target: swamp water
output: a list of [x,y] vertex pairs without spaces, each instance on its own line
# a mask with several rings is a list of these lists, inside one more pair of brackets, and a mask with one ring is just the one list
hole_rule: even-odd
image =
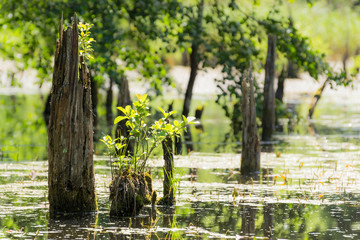
[[[49,220],[47,194],[46,129],[41,118],[42,102],[35,97],[13,97],[5,96],[0,98],[0,160],[0,238],[9,239],[244,239],[360,239],[360,109],[359,100],[353,98],[350,103],[336,103],[336,98],[324,97],[320,103],[315,121],[309,127],[304,120],[293,127],[285,125],[284,132],[276,135],[277,141],[268,152],[261,152],[262,173],[247,180],[239,175],[240,154],[237,153],[239,143],[229,140],[227,133],[230,129],[227,122],[222,124],[224,128],[218,127],[222,120],[203,117],[204,132],[193,128],[194,151],[186,156],[180,156],[175,159],[177,175],[181,179],[176,207],[168,208],[158,206],[156,212],[152,212],[150,207],[145,207],[139,216],[132,218],[110,219],[108,214],[109,200],[110,167],[106,157],[99,155],[95,156],[96,187],[98,199],[99,212],[91,216],[84,217],[80,216],[71,220]],[[150,162],[154,179],[154,187],[158,192],[158,196],[162,196],[162,159],[155,159]],[[270,146],[262,146],[269,150]]]

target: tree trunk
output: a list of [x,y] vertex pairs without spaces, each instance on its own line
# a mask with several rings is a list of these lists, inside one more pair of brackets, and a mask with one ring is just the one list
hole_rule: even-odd
[[273,132],[275,128],[275,97],[274,90],[275,68],[276,42],[276,36],[269,33],[268,38],[268,46],[266,63],[265,68],[264,96],[263,112],[262,121],[262,141],[271,141]]
[[316,106],[317,105],[325,88],[329,79],[327,79],[323,84],[315,93],[309,107],[308,114],[308,118],[311,119],[312,119],[313,114]]
[[[299,69],[298,65],[289,58],[288,57],[287,72],[287,77],[290,78],[298,78],[299,76]],[[290,15],[289,20],[289,27],[293,28],[294,27],[294,23],[292,18]]]
[[290,78],[299,78],[299,67],[295,64],[297,63],[295,63],[289,59],[288,58],[287,71],[287,77]]
[[285,68],[286,67],[283,67],[280,75],[278,78],[278,84],[277,89],[275,94],[275,98],[279,100],[281,102],[283,102],[284,90],[284,86],[285,80],[287,76],[287,74]]
[[[190,55],[190,70],[191,68],[189,80],[185,95],[182,115],[186,116],[187,118],[190,110],[190,105],[192,97],[193,88],[195,81],[198,69],[199,59],[197,58],[198,52],[199,43],[199,39],[197,39],[201,37],[201,32],[196,34],[193,36],[192,44],[191,49],[192,47],[192,51]],[[203,12],[204,6],[204,0],[201,0],[198,5],[198,13],[196,21],[197,29],[199,31],[201,31],[202,27]]]
[[173,143],[172,138],[168,136],[162,143],[163,152],[164,160],[164,171],[163,192],[163,197],[159,202],[159,204],[168,205],[174,205],[175,203],[174,181],[174,177],[173,174],[174,170],[173,151]]
[[241,174],[244,175],[260,171],[260,146],[258,137],[257,132],[256,111],[254,93],[254,89],[252,76],[251,69],[248,76],[243,77],[242,84],[242,125],[242,144],[241,167]]
[[99,136],[97,136],[97,129],[98,115],[97,111],[98,99],[98,85],[96,81],[94,81],[94,79],[90,72],[89,71],[89,75],[91,83],[91,94],[92,104],[93,122],[93,127],[94,133],[93,137],[94,141],[97,141],[99,138]]
[[43,112],[43,115],[44,119],[47,129],[48,129],[50,117],[50,108],[51,96],[51,92],[50,92],[46,99],[45,108]]
[[181,155],[182,151],[182,140],[181,136],[175,136],[174,138],[175,144],[174,142],[175,148],[175,155]]
[[190,57],[190,67],[191,69],[190,76],[186,91],[184,100],[183,111],[182,115],[186,116],[187,118],[190,110],[190,104],[191,102],[193,89],[197,73],[198,68],[198,64],[197,53],[198,49],[197,45],[193,43],[192,46],[192,51]]
[[183,53],[182,54],[182,65],[184,66],[188,66],[189,64],[188,53],[189,52],[185,49]]
[[113,85],[113,79],[114,78],[110,77],[110,85],[107,91],[106,101],[105,105],[106,109],[106,118],[107,124],[111,133],[111,127],[112,129],[114,119],[113,118],[112,107],[113,97],[113,93],[112,89]]
[[76,15],[75,14],[73,25],[64,31],[62,20],[60,26],[60,38],[57,44],[54,67],[49,127],[48,132],[48,142],[49,167],[48,176],[50,212],[50,216],[54,216],[59,213],[80,212],[85,212],[96,211],[95,181],[93,163],[93,125],[90,80],[88,76],[85,63],[81,60],[81,65],[79,70],[78,39],[78,32]]
[[[119,92],[117,106],[123,107],[124,108],[128,105],[132,105],[128,81],[126,77],[127,76],[122,76],[121,81],[121,83],[119,87]],[[131,129],[127,126],[126,125],[127,119],[124,119],[117,124],[117,128],[115,133],[115,137],[119,139],[122,135],[123,136],[127,138],[129,137],[129,133]],[[126,152],[126,154],[133,155],[134,149],[134,142],[132,141],[130,142],[129,143],[128,148]],[[118,114],[122,116],[125,114],[119,110],[118,109]]]

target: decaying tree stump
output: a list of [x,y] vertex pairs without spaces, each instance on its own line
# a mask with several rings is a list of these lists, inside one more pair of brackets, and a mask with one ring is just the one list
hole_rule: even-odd
[[125,171],[120,173],[114,177],[110,185],[110,199],[111,203],[110,210],[110,217],[124,217],[133,216],[137,215],[145,204],[149,204],[151,201],[151,176],[147,173],[143,173],[131,172]]
[[163,192],[163,198],[159,200],[159,204],[162,205],[174,205],[176,200],[175,201],[174,192],[174,170],[173,149],[173,142],[172,138],[168,136],[162,143],[163,152],[164,160],[164,171]]
[[49,164],[48,179],[49,191],[48,195],[50,206],[50,216],[60,213],[85,212],[96,211],[95,183],[93,161],[93,128],[92,107],[90,81],[85,63],[80,59],[81,64],[79,69],[78,36],[78,32],[76,15],[74,15],[73,25],[65,30],[63,28],[63,22],[61,19],[60,30],[60,35],[56,49],[53,76],[53,83],[51,93],[50,117],[48,133],[48,146]]
[[241,167],[241,174],[244,175],[249,174],[260,171],[260,147],[257,130],[256,113],[254,93],[254,88],[251,70],[250,70],[249,74],[243,77],[242,84],[242,144]]
[[276,42],[276,36],[272,34],[268,34],[268,46],[266,63],[265,68],[264,96],[263,112],[262,121],[262,141],[270,141],[272,137],[272,134],[275,128],[275,94],[274,90],[275,68]]

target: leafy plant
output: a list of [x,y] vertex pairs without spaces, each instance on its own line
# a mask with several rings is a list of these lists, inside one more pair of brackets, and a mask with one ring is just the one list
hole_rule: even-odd
[[92,28],[93,24],[79,22],[78,26],[79,32],[79,52],[80,56],[83,56],[84,60],[87,60],[95,58],[91,55],[92,51],[93,53],[92,42],[97,42],[93,39],[95,38],[90,37],[90,29]]
[[[122,137],[115,139],[113,139],[108,135],[101,139],[107,146],[111,155],[115,155],[115,163],[120,171],[143,172],[146,166],[147,161],[153,152],[165,138],[169,137],[180,136],[183,129],[195,119],[194,117],[189,117],[187,118],[183,116],[183,120],[181,122],[176,120],[171,124],[168,118],[177,112],[173,111],[168,113],[159,107],[159,109],[162,113],[163,117],[156,121],[150,126],[147,123],[151,115],[148,106],[149,100],[147,94],[143,95],[137,94],[138,101],[133,103],[134,109],[129,105],[124,108],[118,106],[118,108],[123,114],[123,116],[119,116],[114,120],[114,124],[116,124],[123,120],[126,120],[126,126],[130,128],[129,137]],[[135,142],[134,152],[132,156],[126,153],[131,140]]]

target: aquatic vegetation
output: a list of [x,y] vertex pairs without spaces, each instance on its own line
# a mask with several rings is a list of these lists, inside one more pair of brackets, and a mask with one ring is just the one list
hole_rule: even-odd
[[[163,117],[155,122],[150,126],[148,124],[150,114],[148,106],[149,100],[146,94],[141,96],[137,94],[138,101],[133,103],[134,109],[129,105],[124,108],[119,106],[118,108],[123,114],[115,118],[114,124],[124,121],[129,130],[128,137],[121,136],[114,140],[108,135],[100,140],[105,143],[109,151],[112,168],[112,174],[113,178],[110,187],[110,200],[112,200],[110,214],[112,216],[128,216],[136,215],[142,207],[150,202],[152,192],[149,192],[150,187],[148,187],[150,181],[145,181],[145,170],[147,166],[147,162],[153,151],[162,143],[165,148],[170,147],[163,143],[172,139],[176,136],[180,136],[182,130],[195,118],[189,117],[183,117],[183,121],[174,120],[171,124],[168,118],[177,112],[173,111],[168,113],[161,108],[158,109],[163,113]],[[175,194],[176,182],[171,171],[164,169],[167,175],[163,185],[169,185],[172,199]],[[129,147],[134,142],[133,152],[128,151]],[[170,152],[170,160],[172,163],[172,146],[171,146]],[[173,163],[170,168],[173,169]]]

